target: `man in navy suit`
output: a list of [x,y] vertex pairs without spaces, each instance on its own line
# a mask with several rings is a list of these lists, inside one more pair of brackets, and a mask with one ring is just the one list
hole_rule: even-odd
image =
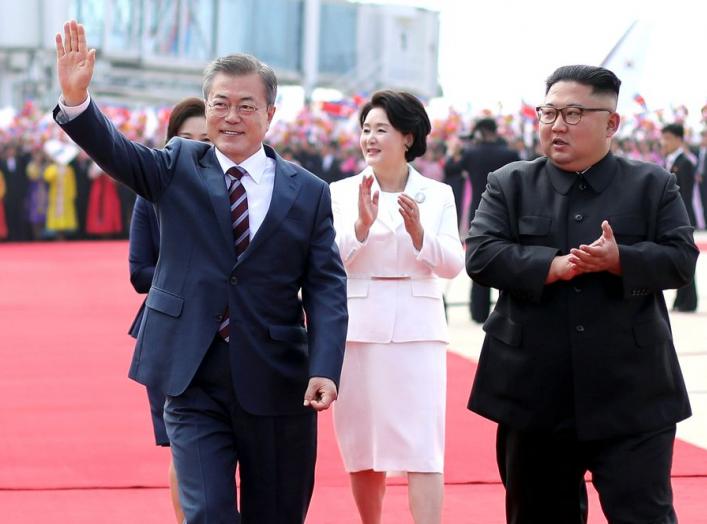
[[[508,147],[507,143],[498,135],[496,121],[492,118],[483,118],[476,123],[471,136],[478,135],[478,142],[464,153],[461,162],[469,177],[472,193],[469,211],[469,220],[472,221],[481,201],[481,196],[486,188],[488,174],[512,162],[520,160],[516,151]],[[484,323],[490,314],[491,294],[491,289],[476,282],[472,282],[469,303],[471,319],[478,323]]]
[[[661,131],[661,146],[665,159],[665,168],[676,177],[676,181],[680,189],[680,193],[687,212],[690,223],[693,227],[696,226],[696,218],[692,200],[695,181],[695,165],[686,152],[684,138],[684,128],[682,124],[673,123],[664,126]],[[673,310],[683,312],[695,312],[698,304],[698,295],[695,281],[693,277],[688,284],[677,289],[673,306]]]
[[[96,107],[87,94],[95,62],[95,51],[87,48],[84,28],[72,20],[56,38],[58,74],[63,96],[53,114],[64,130],[108,173],[154,204],[160,221],[160,256],[148,296],[129,377],[166,394],[165,419],[180,487],[180,496],[187,523],[235,523],[280,524],[303,523],[312,493],[316,447],[316,411],[327,409],[336,398],[347,325],[345,273],[335,243],[328,186],[314,175],[281,159],[272,148],[261,144],[275,111],[276,77],[270,68],[249,55],[233,55],[217,59],[206,68],[204,83],[208,135],[214,145],[176,138],[163,149],[150,149],[125,139]],[[248,240],[246,249],[241,249],[242,236],[235,238],[227,189],[235,166],[247,199]],[[240,466],[240,511],[236,508],[235,470]]]

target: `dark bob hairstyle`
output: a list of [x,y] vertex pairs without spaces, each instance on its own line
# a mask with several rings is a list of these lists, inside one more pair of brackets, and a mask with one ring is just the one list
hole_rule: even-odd
[[204,100],[196,97],[190,97],[184,99],[175,105],[170,115],[167,130],[167,141],[178,135],[180,129],[186,120],[192,117],[205,117],[205,104]]
[[380,108],[384,110],[392,126],[403,135],[411,134],[413,138],[413,143],[407,150],[405,154],[406,161],[410,162],[416,158],[422,156],[426,151],[427,145],[426,138],[431,130],[430,120],[424,107],[417,97],[407,92],[390,90],[383,90],[374,93],[371,99],[360,109],[359,121],[361,128],[369,112],[374,108]]

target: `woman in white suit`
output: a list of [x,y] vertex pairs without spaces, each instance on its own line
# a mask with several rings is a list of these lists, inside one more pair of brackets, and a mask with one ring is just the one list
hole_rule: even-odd
[[338,246],[348,274],[349,327],[339,395],[334,414],[335,429],[346,469],[350,474],[353,493],[363,524],[380,523],[386,472],[407,472],[409,504],[415,524],[439,524],[442,504],[446,379],[446,347],[448,339],[440,278],[454,278],[465,265],[458,230],[454,197],[450,186],[423,177],[407,163],[424,154],[431,125],[423,105],[411,94],[394,91],[379,91],[362,107],[359,118],[361,126],[360,146],[368,166],[361,174],[331,184],[332,203]]

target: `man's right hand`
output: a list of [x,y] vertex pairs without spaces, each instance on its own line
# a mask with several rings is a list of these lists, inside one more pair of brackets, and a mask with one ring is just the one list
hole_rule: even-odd
[[553,258],[544,284],[551,284],[560,280],[570,280],[583,272],[571,261],[570,262],[571,255],[565,255],[563,256],[557,256]]
[[59,32],[55,38],[56,42],[58,79],[62,90],[63,101],[68,106],[78,106],[88,98],[88,87],[92,78],[95,62],[95,49],[87,50],[85,31],[83,25],[78,24],[74,19],[64,24],[64,39]]

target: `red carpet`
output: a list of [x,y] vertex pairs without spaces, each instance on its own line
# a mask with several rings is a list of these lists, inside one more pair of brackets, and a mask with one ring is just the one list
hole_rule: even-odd
[[[22,524],[52,521],[57,524],[172,522],[165,488],[166,484],[167,451],[153,446],[145,389],[126,378],[133,343],[125,333],[141,300],[129,286],[126,242],[21,244],[0,244],[0,360],[0,505],[3,521]],[[470,362],[453,355],[449,357],[449,375],[445,523],[503,523],[503,489],[498,483],[493,451],[495,425],[464,409],[475,366]],[[308,522],[344,524],[358,522],[333,435],[329,413],[321,417],[317,485]],[[691,524],[705,522],[703,496],[707,487],[707,451],[678,441],[674,467],[676,503],[682,521]],[[405,488],[401,479],[393,479],[387,496],[385,523],[409,523]],[[596,502],[592,506],[592,524],[601,522]]]

